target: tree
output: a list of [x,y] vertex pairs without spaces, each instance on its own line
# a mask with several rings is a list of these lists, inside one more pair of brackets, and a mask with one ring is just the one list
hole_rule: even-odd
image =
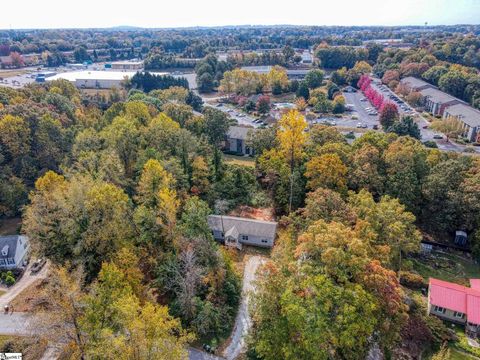
[[296,97],[299,98],[301,97],[307,101],[309,98],[309,90],[307,84],[303,81],[301,82],[300,82],[299,86],[296,92]]
[[[360,224],[373,231],[373,236],[370,241],[376,245],[374,253],[376,258],[384,263],[385,261],[382,254],[388,254],[391,267],[400,273],[402,262],[402,255],[418,251],[420,244],[421,236],[415,225],[415,216],[411,213],[405,210],[405,206],[400,203],[398,199],[391,198],[388,196],[383,196],[378,203],[375,203],[371,194],[364,190],[356,194],[351,194],[349,201],[358,217],[367,223]],[[365,228],[360,232],[369,233]],[[383,247],[388,246],[387,250]]]
[[157,160],[150,159],[145,163],[137,188],[137,194],[136,199],[139,203],[153,208],[159,205],[159,193],[161,189],[168,188],[172,188],[174,184],[174,180],[171,174],[168,173]]
[[12,159],[20,159],[30,152],[30,142],[31,140],[30,129],[27,124],[22,118],[10,115],[6,115],[0,119],[0,142],[8,153]]
[[257,102],[256,105],[256,109],[259,113],[263,115],[267,114],[270,110],[270,99],[267,95],[263,95],[259,97]]
[[295,50],[289,45],[286,45],[282,50],[282,52],[284,56],[286,61],[289,62],[291,61],[295,54]]
[[342,193],[346,192],[346,182],[347,168],[337,154],[325,154],[323,155],[314,157],[307,162],[305,175],[308,180],[307,185],[310,189],[327,188]]
[[341,223],[332,222],[327,223],[323,220],[318,220],[313,224],[302,234],[298,237],[298,244],[295,250],[295,257],[304,259],[304,262],[312,266],[321,266],[324,273],[328,275],[331,279],[338,284],[345,284],[350,281],[354,281],[359,276],[363,273],[363,270],[369,259],[369,247],[367,242],[360,238],[358,234],[348,226]]
[[69,261],[75,265],[83,267],[87,280],[91,281],[100,269],[102,262],[110,260],[123,245],[132,239],[133,231],[129,198],[121,189],[112,184],[93,180],[87,177],[73,177],[68,181],[53,172],[47,172],[44,176],[38,179],[35,185],[35,190],[31,195],[31,203],[25,212],[24,224],[26,233],[34,240],[33,245],[42,256],[46,256],[54,263],[62,265]]
[[400,136],[410,136],[413,138],[420,140],[421,136],[420,131],[417,124],[416,124],[411,116],[404,116],[401,120],[393,122],[393,125],[388,128],[387,131],[395,133]]
[[342,95],[336,95],[333,102],[333,107],[332,111],[335,115],[336,114],[344,113],[346,108],[345,105],[346,101],[344,96]]
[[225,139],[229,126],[227,115],[223,112],[219,110],[212,108],[204,108],[204,123],[205,133],[210,142],[214,147],[214,160],[215,172],[218,176],[220,170],[221,162],[221,155],[219,147],[221,142]]
[[421,202],[421,188],[424,177],[428,174],[427,151],[421,143],[409,137],[400,137],[389,145],[384,154],[386,169],[386,193],[398,199],[412,212],[418,213]]
[[19,68],[24,66],[25,64],[23,56],[19,53],[15,51],[14,51],[10,53],[10,58],[12,62],[12,64],[15,68]]
[[384,74],[382,78],[382,83],[385,84],[389,84],[393,81],[399,81],[400,79],[400,75],[398,71],[396,70],[387,70]]
[[126,117],[116,117],[111,124],[103,129],[101,133],[101,137],[104,138],[108,146],[117,153],[125,169],[126,175],[130,177],[133,173],[134,169],[134,164],[137,160],[137,156],[139,137],[139,132],[134,121]]
[[446,73],[439,78],[438,84],[441,90],[446,92],[456,97],[463,99],[464,97],[464,92],[466,87],[468,83],[468,78],[463,72],[455,70],[451,70]]
[[349,169],[349,180],[350,188],[356,190],[365,189],[376,195],[382,194],[384,190],[384,165],[381,157],[381,153],[379,149],[369,143],[365,143],[357,149],[354,152],[352,156],[352,163]]
[[353,222],[354,214],[347,205],[338,192],[332,190],[321,188],[317,188],[315,191],[307,193],[305,204],[305,208],[303,209],[303,213],[308,222],[314,222],[318,220],[323,220],[327,222],[331,222],[333,221],[348,224]]
[[85,299],[83,309],[83,316],[79,319],[82,329],[88,340],[85,347],[88,358],[96,358],[101,357],[111,359],[126,357],[136,359],[151,358],[164,358],[183,359],[186,355],[185,344],[194,337],[182,329],[180,321],[169,315],[167,307],[155,305],[149,302],[143,302],[136,296],[128,279],[123,271],[114,264],[105,262],[97,280],[93,285],[91,290]]
[[314,89],[321,86],[323,81],[324,76],[324,72],[323,71],[318,69],[313,69],[315,70],[310,70],[306,75],[304,81],[308,88],[310,89]]
[[261,278],[258,292],[254,297],[254,323],[252,336],[255,340],[253,347],[256,353],[264,359],[271,360],[280,358],[289,360],[298,359],[325,359],[331,357],[347,359],[356,359],[365,355],[368,347],[368,339],[374,330],[376,323],[374,315],[375,305],[371,296],[358,285],[338,286],[324,275],[313,275],[296,278],[284,279],[281,274],[274,266],[270,267]]
[[413,91],[414,92],[410,92],[406,97],[407,102],[412,106],[414,107],[421,106],[423,99],[423,95],[422,97],[421,93]]
[[286,69],[279,66],[274,66],[267,75],[267,79],[271,90],[274,95],[281,94],[284,90],[288,89],[289,82],[287,74]]
[[289,207],[289,211],[291,211],[293,196],[293,178],[294,170],[298,160],[302,157],[303,152],[303,148],[307,138],[305,131],[307,124],[303,116],[297,110],[291,110],[282,116],[279,122],[279,130],[277,134],[281,152],[289,165],[290,169],[290,186]]
[[442,76],[448,72],[448,69],[444,66],[439,65],[437,66],[433,66],[424,73],[423,73],[422,77],[427,81],[435,85],[438,85],[439,80]]
[[387,103],[382,106],[382,107],[380,111],[379,121],[383,128],[386,130],[391,127],[394,123],[394,122],[398,120],[399,116],[398,109],[396,105],[392,103]]
[[300,97],[296,99],[295,102],[296,109],[301,112],[306,110],[308,104],[303,97]]
[[446,135],[447,141],[451,138],[456,138],[463,133],[463,127],[461,123],[457,120],[453,118],[446,118],[448,119],[432,121],[431,128],[442,133]]

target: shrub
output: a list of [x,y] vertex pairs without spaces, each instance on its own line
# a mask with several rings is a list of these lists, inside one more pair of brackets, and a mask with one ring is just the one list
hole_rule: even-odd
[[419,289],[427,287],[427,285],[424,281],[423,277],[417,274],[410,272],[406,271],[402,271],[400,274],[400,284],[404,286],[411,289]]
[[426,140],[428,141],[423,142],[424,145],[429,148],[438,148],[438,146],[435,141],[431,140]]
[[5,279],[4,281],[7,286],[11,286],[15,284],[16,280],[15,279],[11,273],[9,274],[7,273],[6,277],[5,275]]

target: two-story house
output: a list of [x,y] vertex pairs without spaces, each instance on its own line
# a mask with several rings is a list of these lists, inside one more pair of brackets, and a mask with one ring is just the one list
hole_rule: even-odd
[[26,266],[29,249],[29,242],[28,237],[21,235],[11,235],[7,236],[0,236],[0,269],[9,270],[19,268]]

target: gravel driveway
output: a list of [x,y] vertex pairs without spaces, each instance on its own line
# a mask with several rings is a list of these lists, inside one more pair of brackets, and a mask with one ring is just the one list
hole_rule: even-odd
[[48,270],[48,263],[43,266],[42,270],[36,274],[32,275],[30,269],[30,265],[29,265],[20,279],[16,284],[11,287],[6,289],[6,293],[0,296],[0,308],[2,312],[5,305],[7,305],[17,296],[25,289],[32,285],[36,280],[45,278],[47,274]]
[[251,319],[248,312],[249,300],[249,293],[255,290],[253,283],[255,279],[257,270],[266,260],[260,256],[252,256],[247,261],[244,272],[242,295],[242,299],[236,319],[234,329],[231,336],[231,342],[225,350],[223,356],[228,360],[232,360],[238,357],[245,347],[245,336],[251,326]]

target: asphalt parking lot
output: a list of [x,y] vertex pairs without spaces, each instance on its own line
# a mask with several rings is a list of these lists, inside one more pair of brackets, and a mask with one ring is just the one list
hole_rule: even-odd
[[[373,108],[373,107],[368,100],[364,101],[360,100],[366,97],[359,91],[356,92],[348,93],[343,93],[346,100],[346,104],[353,105],[353,111],[345,113],[349,116],[350,120],[341,120],[342,124],[337,124],[342,126],[357,127],[358,124],[366,125],[368,129],[372,129],[375,125],[379,126],[379,115],[369,115],[367,108]],[[351,119],[352,116],[357,117],[357,119]]]
[[221,106],[219,106],[205,102],[204,105],[206,106],[213,107],[227,114],[230,118],[235,119],[238,123],[240,125],[248,125],[256,128],[260,126],[262,124],[255,123],[256,118],[253,117],[237,109],[232,106],[221,104]]

